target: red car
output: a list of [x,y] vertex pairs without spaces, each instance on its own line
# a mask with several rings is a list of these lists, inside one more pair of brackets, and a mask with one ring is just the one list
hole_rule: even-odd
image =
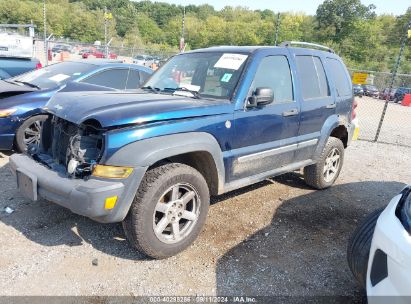
[[[95,51],[87,52],[83,52],[82,57],[83,59],[87,59],[90,56],[94,56],[96,58],[106,58],[106,57],[103,51],[97,50],[93,50]],[[117,59],[118,56],[117,55],[113,53],[109,53],[108,56],[109,59]]]

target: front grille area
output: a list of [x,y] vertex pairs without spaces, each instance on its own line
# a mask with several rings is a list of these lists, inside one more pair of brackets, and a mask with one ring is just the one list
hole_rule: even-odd
[[41,138],[41,144],[37,152],[33,154],[33,157],[51,168],[59,168],[65,172],[70,161],[75,165],[75,171],[70,171],[69,175],[82,177],[91,172],[93,165],[97,163],[102,156],[104,135],[105,130],[95,121],[90,121],[77,125],[68,121],[55,116],[50,116],[43,124]]
[[52,129],[51,156],[54,161],[58,164],[66,166],[69,160],[70,152],[70,142],[74,136],[78,134],[79,130],[78,126],[70,122],[54,117],[51,123]]

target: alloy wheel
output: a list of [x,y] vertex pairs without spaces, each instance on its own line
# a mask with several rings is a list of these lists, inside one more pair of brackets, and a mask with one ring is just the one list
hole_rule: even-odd
[[201,202],[195,189],[190,184],[176,184],[164,192],[160,199],[156,205],[153,218],[153,229],[158,239],[164,243],[171,244],[178,243],[188,236],[196,224],[199,216]]
[[31,144],[39,145],[40,141],[41,129],[43,122],[44,121],[35,121],[24,130],[24,144],[27,146]]
[[332,181],[335,177],[337,174],[339,170],[341,157],[339,150],[337,148],[333,148],[330,152],[325,160],[324,169],[323,171],[324,179],[327,183]]

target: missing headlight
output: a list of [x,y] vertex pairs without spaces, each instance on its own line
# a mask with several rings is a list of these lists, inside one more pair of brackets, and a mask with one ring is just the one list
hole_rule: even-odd
[[105,131],[97,121],[91,120],[85,122],[79,125],[70,122],[55,116],[50,116],[43,126],[41,141],[41,147],[39,151],[31,154],[34,159],[36,157],[42,160],[41,162],[53,167],[61,167],[69,176],[81,178],[89,176],[91,174],[93,167],[100,159],[103,152],[104,142],[104,133]]

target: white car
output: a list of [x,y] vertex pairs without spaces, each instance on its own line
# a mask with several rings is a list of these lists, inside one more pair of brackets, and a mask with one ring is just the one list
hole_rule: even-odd
[[154,63],[154,58],[152,56],[146,55],[139,55],[133,58],[133,63],[135,64],[144,66],[149,67]]
[[365,288],[367,293],[368,303],[387,303],[389,297],[391,303],[411,303],[411,186],[408,186],[398,195],[393,198],[386,208],[377,210],[370,214],[357,228],[352,237],[348,246],[347,256],[349,265],[351,270],[361,286]]

